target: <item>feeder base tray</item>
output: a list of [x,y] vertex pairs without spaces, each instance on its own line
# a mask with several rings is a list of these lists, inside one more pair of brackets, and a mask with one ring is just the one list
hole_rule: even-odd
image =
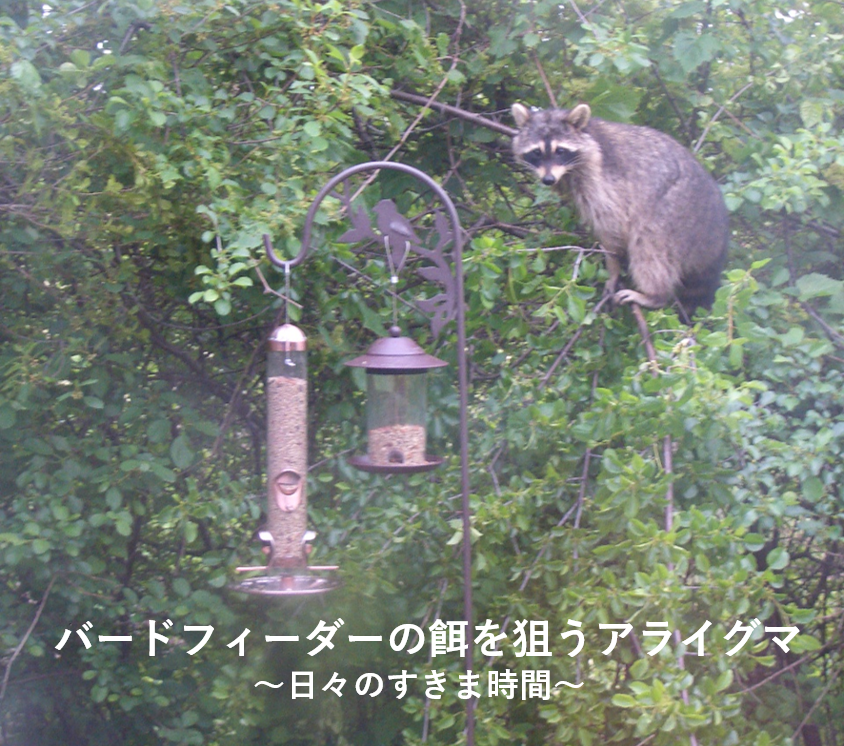
[[320,594],[334,589],[340,586],[340,581],[334,578],[317,575],[282,575],[263,576],[248,578],[230,587],[232,590],[257,595],[276,596],[291,596]]
[[372,462],[368,455],[351,456],[347,460],[350,465],[362,471],[371,473],[394,474],[405,474],[430,471],[440,466],[443,462],[442,458],[429,458],[425,462],[418,464],[405,464],[401,463],[389,464],[377,464]]

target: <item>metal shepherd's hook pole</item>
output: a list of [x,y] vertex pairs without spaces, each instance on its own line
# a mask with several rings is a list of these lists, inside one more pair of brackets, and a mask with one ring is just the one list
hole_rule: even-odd
[[[468,627],[465,669],[469,674],[473,667],[473,619],[470,491],[468,457],[468,357],[466,335],[462,254],[462,230],[455,206],[443,188],[424,172],[405,164],[382,161],[362,163],[349,168],[332,178],[318,193],[307,214],[303,231],[301,248],[295,259],[284,261],[275,254],[269,236],[264,235],[264,244],[270,261],[289,277],[290,269],[305,261],[311,249],[311,232],[315,216],[321,203],[339,184],[355,174],[368,171],[391,170],[410,175],[430,188],[445,208],[452,228],[455,307],[457,334],[458,381],[460,410],[459,427],[461,474],[462,518],[462,551],[464,586],[463,591],[464,620]],[[466,706],[466,742],[468,746],[474,746],[474,702],[470,696]]]

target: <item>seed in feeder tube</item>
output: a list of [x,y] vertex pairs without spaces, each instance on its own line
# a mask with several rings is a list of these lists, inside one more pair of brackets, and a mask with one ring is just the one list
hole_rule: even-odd
[[371,462],[378,465],[400,464],[417,465],[426,463],[426,432],[424,427],[419,425],[391,425],[371,429],[368,434],[368,452]]
[[272,376],[267,379],[267,462],[269,512],[268,517],[268,528],[276,543],[271,563],[275,566],[305,564],[305,558],[302,548],[302,536],[306,528],[306,481],[303,475],[307,474],[307,383],[305,379],[285,376]]
[[282,465],[297,464],[306,460],[307,434],[306,430],[307,404],[307,385],[304,379],[277,376],[268,379],[268,445],[270,449],[270,464]]

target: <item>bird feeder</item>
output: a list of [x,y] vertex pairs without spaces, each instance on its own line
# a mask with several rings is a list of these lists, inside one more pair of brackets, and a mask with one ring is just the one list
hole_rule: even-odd
[[266,392],[267,410],[267,427],[268,529],[275,542],[269,567],[301,568],[307,564],[304,544],[301,539],[305,532],[307,523],[305,490],[307,467],[307,389],[306,338],[303,332],[293,324],[285,324],[273,330],[268,340]]
[[389,337],[379,339],[362,355],[346,363],[350,367],[364,368],[367,376],[367,427],[368,447],[366,456],[356,456],[349,459],[350,464],[363,471],[381,473],[408,473],[431,470],[442,463],[442,459],[429,458],[427,452],[426,407],[427,391],[427,370],[446,366],[446,362],[428,354],[412,339],[402,336],[399,327],[392,326]]
[[307,366],[306,357],[307,341],[303,332],[293,324],[286,323],[273,330],[268,340],[266,390],[267,414],[267,526],[257,534],[269,556],[266,568],[240,568],[266,570],[269,575],[250,578],[239,584],[238,590],[265,595],[296,595],[323,592],[337,586],[335,582],[318,575],[310,574],[310,570],[335,570],[337,567],[309,567],[307,561],[309,543],[316,535],[307,529],[306,477],[307,473]]

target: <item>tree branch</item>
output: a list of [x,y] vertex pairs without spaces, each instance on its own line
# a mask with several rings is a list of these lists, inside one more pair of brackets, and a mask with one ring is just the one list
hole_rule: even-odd
[[507,126],[474,113],[449,105],[440,103],[423,96],[393,89],[390,94],[394,99],[430,108],[435,110],[492,130],[510,137],[515,136],[519,130]]
[[29,627],[17,645],[7,665],[0,690],[0,703],[4,699],[13,664],[31,635],[38,622],[55,581],[55,576],[52,576],[44,593],[31,623]]

